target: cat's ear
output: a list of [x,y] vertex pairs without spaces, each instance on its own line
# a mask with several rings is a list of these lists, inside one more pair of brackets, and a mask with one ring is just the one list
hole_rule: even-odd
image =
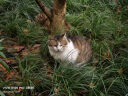
[[66,38],[66,33],[62,34],[62,37],[65,38]]
[[65,32],[63,35],[62,33],[62,40],[66,40],[67,42],[67,37]]
[[55,39],[54,38],[54,36],[50,35],[47,37],[51,40]]

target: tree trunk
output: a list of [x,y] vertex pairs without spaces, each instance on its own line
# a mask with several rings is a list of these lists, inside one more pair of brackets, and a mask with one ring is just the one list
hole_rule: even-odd
[[66,7],[66,0],[54,0],[53,8],[52,8],[50,12],[40,0],[36,0],[37,3],[40,7],[43,12],[39,13],[36,17],[37,18],[35,18],[37,22],[41,24],[45,29],[49,30],[50,34],[62,33],[69,32],[70,30],[70,24],[67,23],[65,19]]

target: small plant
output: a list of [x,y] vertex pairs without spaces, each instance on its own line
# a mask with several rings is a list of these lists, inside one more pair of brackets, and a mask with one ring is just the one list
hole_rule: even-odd
[[[0,43],[0,57],[1,55],[0,59],[2,56],[2,58],[6,58],[5,54],[1,51],[5,48],[3,47],[2,46],[1,41]],[[2,65],[3,66],[7,69],[6,70],[10,71],[9,67],[1,58],[0,60],[0,64],[2,64],[0,67],[0,69]]]

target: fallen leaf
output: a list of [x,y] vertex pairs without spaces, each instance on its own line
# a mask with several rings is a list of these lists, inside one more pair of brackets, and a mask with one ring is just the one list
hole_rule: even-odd
[[23,90],[20,88],[19,87],[17,91],[20,92]]
[[95,36],[94,32],[91,32],[91,36],[94,37],[95,37]]
[[54,92],[57,96],[59,92],[59,88],[54,88]]
[[117,71],[119,75],[123,73],[124,72],[123,68],[121,68]]
[[53,71],[51,66],[47,65],[44,65],[44,68],[49,69],[47,70]]
[[47,66],[47,69],[52,70],[51,66]]
[[115,20],[118,20],[118,17],[114,17]]
[[120,34],[121,32],[121,30],[117,30],[117,33]]
[[120,4],[119,8],[120,12],[122,10],[122,6]]
[[7,52],[12,53],[18,52],[13,48],[6,48],[7,50]]
[[14,45],[12,46],[6,46],[7,52],[12,53],[14,53],[22,51],[25,47],[26,46]]
[[0,71],[6,71],[6,69],[1,63],[0,66]]
[[6,59],[2,59],[8,64],[15,64],[16,62],[16,60],[11,58],[4,58]]
[[42,81],[43,80],[36,80],[33,82],[38,83]]
[[87,6],[85,3],[84,8],[88,8],[88,4]]
[[18,52],[24,49],[26,47],[24,46],[14,45],[13,48]]
[[94,88],[95,87],[93,83],[90,83],[89,86],[90,88]]
[[3,42],[5,43],[3,45],[5,46],[3,47],[10,48],[14,45],[17,45],[17,40],[16,40],[13,38],[5,38]]
[[31,49],[32,52],[40,52],[40,49],[39,48],[41,44],[35,44]]
[[15,73],[13,72],[7,72],[6,77],[5,75],[5,79],[6,81],[14,77]]
[[25,35],[28,35],[29,34],[29,30],[28,29],[24,29],[23,31]]
[[119,0],[114,0],[115,3],[119,2],[117,1]]
[[40,49],[39,48],[35,49],[31,50],[31,51],[36,53],[40,52]]
[[116,11],[116,14],[119,14],[121,12],[118,8]]
[[99,61],[98,59],[94,58],[93,61],[93,66],[97,66]]
[[29,54],[31,52],[27,49],[23,50],[20,54],[20,56],[25,56]]
[[31,48],[35,48],[40,47],[41,44],[36,44]]
[[122,9],[122,6],[121,5],[117,8],[116,13],[117,14],[121,13]]
[[25,21],[28,23],[29,23],[33,22],[30,20]]
[[81,93],[87,93],[89,91],[82,89],[84,90],[80,90]]
[[13,94],[15,93],[7,92],[6,91],[6,95],[9,96],[17,96]]
[[110,52],[108,51],[109,52],[105,52],[104,55],[105,58],[109,58],[110,56]]
[[21,92],[23,90],[20,88],[16,89],[14,89],[14,92]]

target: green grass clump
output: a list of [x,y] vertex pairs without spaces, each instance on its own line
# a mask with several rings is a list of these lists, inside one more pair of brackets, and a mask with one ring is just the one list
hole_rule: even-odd
[[[127,0],[111,0],[67,0],[67,8],[66,19],[71,25],[71,35],[77,35],[86,36],[90,38],[91,40],[93,52],[94,57],[99,61],[97,65],[92,61],[84,67],[80,68],[73,68],[70,66],[64,66],[60,62],[60,67],[56,62],[54,64],[47,60],[48,59],[48,50],[47,46],[48,38],[48,32],[39,25],[34,22],[34,17],[41,11],[34,0],[23,0],[25,1],[17,0],[2,0],[0,3],[0,10],[3,9],[0,13],[0,29],[4,34],[0,39],[9,37],[17,39],[18,43],[22,44],[31,45],[38,43],[42,43],[41,50],[42,58],[38,53],[36,54],[31,53],[23,58],[23,60],[21,60],[17,57],[19,73],[20,77],[19,79],[11,80],[5,82],[0,78],[0,85],[5,86],[18,85],[16,84],[18,81],[19,86],[34,86],[34,90],[23,90],[19,93],[12,93],[18,96],[34,96],[38,95],[43,96],[52,96],[56,95],[61,96],[84,96],[85,94],[89,96],[125,96],[128,92],[128,42],[128,4]],[[44,0],[45,5],[50,9],[53,3],[53,2],[49,0]],[[54,65],[54,67],[46,68],[50,65]],[[3,89],[0,89],[0,94],[2,94]],[[119,10],[119,12],[116,11]]]

